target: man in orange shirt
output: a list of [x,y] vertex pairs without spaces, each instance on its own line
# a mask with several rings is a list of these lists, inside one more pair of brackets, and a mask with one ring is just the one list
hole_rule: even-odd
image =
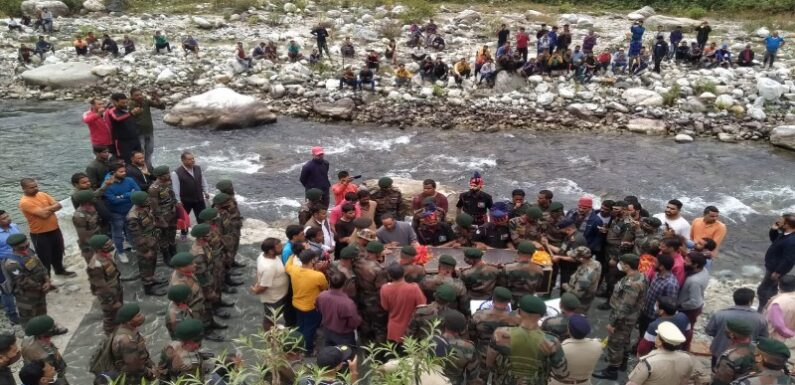
[[716,243],[716,247],[712,254],[712,258],[714,259],[718,252],[720,246],[726,235],[726,225],[718,220],[719,214],[719,210],[714,206],[707,206],[703,212],[703,216],[693,220],[690,233],[690,239],[697,242],[705,238],[710,238]]
[[55,274],[67,277],[75,277],[76,273],[66,270],[63,265],[64,247],[64,242],[55,213],[62,208],[61,204],[46,193],[39,191],[37,181],[31,178],[23,178],[20,183],[23,193],[19,203],[20,210],[27,219],[29,226],[30,237],[39,258],[49,273],[51,267],[55,270]]
[[345,196],[347,192],[358,193],[358,186],[353,183],[354,178],[350,176],[349,172],[343,170],[338,173],[338,182],[332,186],[332,191],[335,201],[335,205],[338,205],[345,200]]
[[380,297],[381,307],[388,312],[387,339],[397,343],[401,343],[405,334],[413,314],[417,306],[426,304],[426,299],[419,286],[415,283],[409,283],[404,280],[404,267],[396,263],[394,263],[387,267],[387,273],[392,281],[380,288]]

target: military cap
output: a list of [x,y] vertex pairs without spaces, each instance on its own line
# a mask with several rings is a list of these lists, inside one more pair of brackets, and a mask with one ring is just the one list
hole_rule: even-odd
[[140,306],[136,303],[128,303],[123,305],[117,312],[116,317],[116,321],[120,323],[128,322],[134,318],[141,311]]
[[654,228],[659,228],[662,224],[661,220],[655,217],[645,217],[641,219],[643,223]]
[[542,315],[546,315],[546,305],[543,300],[533,295],[529,295],[529,294],[522,297],[519,301],[519,309],[526,313]]
[[315,188],[312,188],[305,191],[305,198],[308,200],[313,201],[317,201],[321,199],[323,194],[323,191],[319,189]]
[[464,257],[474,259],[478,259],[482,258],[483,254],[482,250],[475,248],[466,248],[464,251]]
[[560,300],[560,305],[561,309],[569,311],[575,311],[581,307],[582,305],[579,299],[573,294],[568,292],[561,295]]
[[564,207],[562,203],[558,202],[551,202],[551,203],[549,206],[549,211],[552,212],[562,212],[564,209]]
[[495,300],[503,302],[511,301],[512,299],[512,294],[510,290],[506,288],[501,286],[497,286],[494,290],[492,296],[492,300]]
[[44,335],[51,331],[55,325],[54,321],[50,316],[46,315],[42,315],[31,318],[25,326],[25,334],[28,336],[37,336]]
[[455,258],[449,255],[445,254],[440,256],[438,262],[439,265],[444,265],[454,267],[456,266],[457,262]]
[[770,355],[788,359],[790,357],[791,353],[788,347],[782,342],[775,339],[764,337],[758,337],[757,348],[761,351]]
[[223,192],[228,193],[232,190],[233,186],[233,185],[232,181],[225,179],[216,183],[216,187],[219,191]]
[[474,219],[473,217],[466,213],[461,213],[457,215],[455,220],[457,225],[463,227],[469,227],[473,225]]
[[380,242],[376,240],[374,241],[369,241],[366,247],[366,251],[369,252],[378,254],[384,251],[384,245]]
[[368,228],[364,228],[364,229],[359,230],[356,232],[356,236],[361,239],[363,239],[369,241],[373,241],[377,239],[376,233],[372,230]]
[[94,198],[94,194],[92,191],[88,190],[82,190],[73,194],[72,197],[77,204],[79,205],[84,203],[91,202]]
[[131,199],[132,203],[139,206],[145,204],[147,201],[148,195],[146,192],[140,191],[136,191],[131,194]]
[[619,207],[626,208],[628,207],[628,203],[625,201],[615,201],[613,205],[613,207]]
[[322,368],[331,369],[335,368],[344,362],[351,359],[353,355],[352,349],[345,345],[338,346],[327,346],[320,349],[317,354],[316,363],[318,367]]
[[355,219],[354,219],[352,223],[356,229],[366,229],[370,227],[374,221],[370,218],[364,217],[360,217]]
[[199,218],[203,221],[209,221],[215,219],[218,215],[218,210],[214,208],[210,207],[211,208],[206,208],[199,213]]
[[6,239],[6,243],[10,246],[14,247],[19,245],[27,241],[27,237],[23,234],[19,233],[16,233],[11,235]]
[[570,218],[565,218],[561,220],[556,224],[556,228],[559,229],[564,229],[575,225],[575,223],[574,219]]
[[665,342],[672,345],[678,345],[683,343],[686,341],[686,337],[682,333],[678,327],[673,323],[668,321],[664,321],[659,324],[656,331],[658,336]]
[[176,268],[183,267],[190,265],[194,261],[194,257],[191,253],[187,252],[180,252],[173,256],[171,260],[171,265]]
[[175,336],[177,340],[182,341],[194,341],[196,342],[201,341],[203,333],[203,328],[202,321],[195,319],[185,319],[177,324],[174,331]]
[[527,218],[537,220],[543,218],[543,213],[538,207],[532,206],[530,206],[525,209],[525,214],[529,217]]
[[726,325],[726,329],[738,335],[745,336],[750,336],[752,333],[752,329],[751,325],[747,322],[739,319],[731,319],[727,321]]
[[461,312],[454,310],[450,309],[443,312],[442,316],[443,322],[443,327],[452,331],[460,333],[467,329],[467,321],[465,317]]
[[575,257],[586,258],[590,258],[592,255],[591,249],[586,246],[579,246],[575,248],[575,249],[567,251],[567,256],[575,258]]
[[408,246],[403,246],[401,249],[401,257],[404,255],[413,257],[417,255],[417,251],[415,247],[410,245],[406,245]]
[[388,188],[392,186],[393,185],[393,181],[391,178],[387,177],[383,177],[378,180],[378,186],[381,188]]
[[203,224],[198,224],[192,227],[191,231],[191,235],[195,238],[203,237],[207,236],[210,232],[211,228],[209,224],[205,223],[201,223]]
[[518,244],[517,250],[519,254],[529,255],[533,255],[536,251],[536,249],[533,243],[529,241],[523,241]]
[[343,259],[354,259],[358,256],[359,252],[357,248],[353,245],[349,245],[342,249],[340,253],[340,258]]
[[577,339],[581,339],[586,337],[591,331],[591,327],[586,317],[582,315],[578,314],[574,314],[568,318],[568,328],[570,333],[573,338]]
[[4,334],[0,334],[0,352],[4,352],[10,348],[10,347],[16,343],[16,336],[12,333],[2,333]]
[[634,269],[637,269],[639,264],[640,259],[638,255],[630,253],[628,253],[620,256],[620,261],[627,264]]
[[102,249],[105,245],[110,239],[107,235],[102,234],[98,234],[93,236],[89,239],[89,245],[92,249],[97,250]]
[[168,299],[175,302],[179,303],[183,303],[191,294],[191,290],[189,286],[182,284],[178,284],[180,285],[175,285],[169,288],[168,293]]
[[221,204],[225,203],[231,199],[231,196],[225,193],[221,192],[213,197],[213,204]]
[[155,167],[152,173],[155,177],[157,177],[168,174],[170,171],[168,166],[157,166],[159,167]]
[[455,301],[457,297],[455,289],[451,285],[447,284],[442,284],[436,288],[434,294],[437,299],[450,303]]

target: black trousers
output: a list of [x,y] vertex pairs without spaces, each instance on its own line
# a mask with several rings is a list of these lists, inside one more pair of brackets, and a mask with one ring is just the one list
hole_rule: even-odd
[[773,280],[771,277],[772,272],[766,271],[763,279],[759,285],[757,289],[757,295],[759,303],[758,310],[759,314],[763,312],[769,300],[778,293],[778,282]]
[[62,273],[65,269],[63,265],[64,249],[64,243],[63,236],[59,228],[48,232],[35,234],[31,233],[31,241],[38,257],[49,273],[51,268],[57,273]]
[[[199,214],[206,208],[205,200],[203,200],[196,202],[190,202],[182,201],[183,207],[189,216],[192,211],[195,217],[196,217],[197,223],[203,223],[204,221],[199,218]],[[187,230],[183,230],[181,234],[187,234]]]

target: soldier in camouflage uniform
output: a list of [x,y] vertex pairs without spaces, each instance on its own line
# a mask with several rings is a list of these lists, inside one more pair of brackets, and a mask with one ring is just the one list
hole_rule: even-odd
[[565,239],[567,234],[563,230],[557,226],[560,221],[565,216],[563,203],[557,202],[551,202],[548,211],[543,214],[543,221],[541,222],[541,226],[543,233],[549,244],[556,247],[560,247]]
[[230,198],[224,208],[230,218],[229,221],[229,230],[233,232],[235,244],[230,254],[232,258],[231,264],[227,268],[236,267],[243,267],[243,265],[236,262],[235,257],[239,248],[240,238],[244,219],[239,209],[238,201],[236,201],[234,189],[232,182],[229,180],[221,180],[216,184],[216,188],[221,192],[227,194]]
[[452,308],[457,304],[456,291],[454,287],[444,284],[437,288],[434,294],[434,302],[426,305],[421,305],[416,308],[413,314],[406,332],[406,336],[411,336],[419,340],[427,336],[429,325],[435,321],[441,319],[441,315],[444,310],[456,310]]
[[340,259],[332,262],[327,272],[327,278],[331,276],[331,273],[337,272],[345,276],[346,281],[342,289],[343,292],[356,302],[357,297],[356,288],[356,278],[354,270],[354,260],[359,257],[359,251],[357,247],[353,245],[346,246],[348,247],[343,248],[340,254]]
[[366,247],[366,258],[356,258],[353,265],[357,294],[356,303],[363,321],[360,327],[362,339],[366,341],[373,341],[379,343],[386,341],[386,334],[388,314],[381,306],[379,292],[381,287],[388,282],[387,273],[382,264],[384,247],[382,243],[375,241],[370,241]]
[[219,306],[220,296],[219,285],[216,284],[216,277],[213,273],[213,268],[216,261],[216,257],[210,247],[208,240],[210,232],[210,225],[206,223],[202,223],[194,226],[191,230],[191,234],[195,239],[190,251],[194,258],[194,263],[196,267],[195,277],[201,287],[205,302],[205,312],[208,313],[210,318],[214,315],[224,318],[229,318],[230,314]]
[[560,341],[562,341],[570,337],[568,325],[568,321],[571,316],[578,313],[581,306],[581,304],[577,298],[570,293],[564,293],[560,298],[559,304],[561,312],[559,315],[547,318],[541,323],[541,329],[546,333],[553,335]]
[[756,370],[746,376],[738,378],[732,385],[790,385],[795,383],[787,369],[787,362],[790,357],[791,353],[789,349],[783,342],[770,338],[762,337],[758,339],[757,348],[761,356],[761,362],[757,363]]
[[518,314],[510,311],[510,304],[512,300],[512,293],[507,288],[498,286],[494,290],[492,297],[492,304],[491,308],[478,310],[472,317],[472,322],[470,322],[470,337],[474,338],[479,356],[480,376],[484,383],[487,383],[488,372],[485,363],[487,349],[496,329],[502,327],[517,326],[520,321]]
[[501,269],[496,266],[486,263],[482,260],[483,254],[482,250],[467,247],[464,251],[465,262],[470,265],[470,267],[460,270],[458,275],[466,286],[472,300],[483,300],[488,299],[496,286],[502,275]]
[[420,286],[429,302],[433,298],[433,294],[438,287],[443,284],[447,284],[453,287],[456,291],[457,300],[456,309],[466,316],[469,316],[470,310],[470,299],[466,287],[460,279],[454,277],[457,261],[451,255],[441,255],[438,259],[438,263],[437,274],[433,275],[426,275],[424,279],[420,282]]
[[206,361],[199,351],[201,347],[202,336],[204,330],[201,321],[193,319],[189,319],[181,322],[175,327],[175,335],[178,341],[173,341],[167,344],[163,349],[160,360],[160,370],[163,372],[162,381],[175,381],[181,377],[186,378],[191,375],[202,383],[209,375],[214,366],[213,362]]
[[156,367],[150,358],[145,339],[138,329],[144,324],[145,318],[138,304],[130,303],[123,306],[119,309],[116,320],[120,325],[112,335],[111,354],[118,377],[124,376],[126,384],[141,384],[142,380],[153,381],[157,376]]
[[88,190],[82,190],[76,193],[71,197],[77,206],[72,217],[72,221],[78,237],[77,242],[82,255],[87,264],[93,254],[88,242],[92,236],[100,233],[99,218],[94,202],[94,195],[92,191]]
[[509,220],[508,227],[509,227],[511,240],[515,246],[518,246],[521,241],[526,240],[531,241],[536,243],[536,247],[541,247],[541,238],[543,234],[543,229],[541,221],[543,217],[543,212],[536,207],[531,206],[526,208],[523,214],[519,216]]
[[213,199],[213,208],[217,209],[219,218],[222,248],[222,255],[219,261],[224,283],[229,286],[238,286],[242,284],[241,280],[232,277],[231,269],[235,261],[236,249],[239,244],[240,234],[239,230],[242,226],[239,217],[235,216],[233,207],[234,203],[232,197],[225,193],[218,193]]
[[401,248],[398,263],[403,266],[405,273],[404,278],[406,282],[419,284],[424,278],[426,274],[424,266],[414,263],[414,259],[418,253],[414,246],[405,246]]
[[[622,252],[629,252],[632,246],[632,242],[626,243],[632,233],[630,224],[626,216],[626,211],[627,203],[623,201],[619,201],[614,203],[611,214],[610,222],[606,225],[607,231],[605,245],[605,257],[608,262],[608,270],[606,273],[606,295],[609,299],[614,289],[616,283],[624,276],[624,272],[617,270],[617,264]],[[608,301],[598,307],[602,311],[611,309]]]
[[639,255],[650,254],[655,255],[660,242],[662,239],[662,235],[659,230],[662,224],[661,220],[652,216],[647,218],[642,218],[631,228],[634,233],[634,250],[633,252]]
[[134,242],[134,247],[139,271],[144,288],[144,293],[148,295],[161,296],[165,294],[165,288],[162,286],[167,282],[162,279],[158,279],[155,275],[156,266],[157,262],[158,240],[160,230],[156,225],[157,221],[151,209],[149,196],[146,192],[138,191],[131,194],[131,200],[134,205],[127,215],[128,226]]
[[729,319],[726,323],[726,332],[728,337],[731,341],[731,346],[718,357],[715,367],[712,380],[712,385],[727,385],[741,377],[748,375],[755,368],[755,354],[756,350],[751,339],[753,333],[753,329],[749,323],[740,319]]
[[305,226],[312,216],[310,212],[313,206],[320,205],[322,206],[322,201],[323,191],[316,188],[313,188],[306,190],[305,195],[306,200],[299,209],[298,214],[298,221],[300,226]]
[[377,228],[381,226],[381,216],[388,213],[392,215],[397,220],[400,216],[403,204],[402,199],[402,195],[400,191],[393,187],[393,180],[388,177],[383,177],[378,180],[379,190],[371,195],[371,199],[377,203],[374,220]]
[[103,313],[103,329],[106,334],[110,335],[118,325],[116,321],[117,310],[122,307],[123,301],[123,291],[120,279],[120,272],[113,259],[114,246],[112,240],[104,234],[100,234],[92,237],[89,241],[89,245],[94,252],[94,256],[89,261],[86,269],[91,291],[97,298],[101,309]]
[[608,366],[600,372],[594,374],[595,378],[617,380],[619,370],[626,370],[626,364],[630,350],[630,335],[638,319],[648,287],[646,277],[638,271],[639,257],[634,254],[625,254],[620,257],[620,269],[626,274],[617,284],[609,301],[611,309],[607,329],[609,335],[607,345],[607,355],[606,359]]
[[488,349],[486,363],[493,376],[492,385],[547,385],[550,376],[560,379],[568,376],[567,361],[559,342],[555,337],[545,333],[538,327],[538,321],[546,312],[546,306],[540,298],[530,295],[526,295],[519,300],[519,314],[521,321],[519,326],[496,328]]
[[473,225],[474,220],[473,217],[465,213],[461,213],[456,216],[456,226],[453,226],[454,242],[447,246],[456,248],[465,247],[475,247],[475,241],[478,228],[477,226]]
[[220,294],[223,293],[233,294],[238,292],[235,288],[224,284],[226,268],[223,262],[223,256],[225,252],[221,234],[223,231],[217,209],[212,207],[202,210],[198,215],[205,225],[206,224],[210,226],[209,234],[205,237],[212,255],[212,262],[210,266],[209,265],[215,288],[213,290]]
[[169,288],[168,295],[168,299],[171,301],[168,306],[165,317],[165,325],[172,340],[175,340],[174,332],[177,324],[186,319],[196,319],[187,301],[191,293],[190,287],[183,285],[176,285]]
[[579,265],[577,269],[568,281],[562,284],[563,290],[576,296],[582,305],[582,308],[578,311],[586,315],[592,302],[595,297],[601,275],[601,264],[597,261],[593,260],[591,250],[586,246],[579,246],[570,251],[568,255],[578,261]]
[[[47,270],[30,247],[26,236],[18,233],[9,236],[6,241],[8,245],[12,247],[12,255],[4,260],[4,270],[8,272],[16,301],[20,322],[23,327],[34,317],[47,314],[46,294],[53,289]],[[58,327],[55,334],[62,334],[66,332],[63,328]]]
[[[442,315],[442,333],[439,341],[436,341],[449,353],[448,360],[444,362],[443,373],[452,385],[480,385],[478,357],[474,344],[463,337],[467,329],[467,319],[462,313],[452,310],[446,310]],[[439,345],[437,345],[437,352],[439,349]]]
[[544,293],[548,292],[547,288],[536,287],[541,284],[543,276],[543,270],[540,266],[532,262],[532,256],[536,250],[535,246],[529,241],[523,241],[518,244],[516,260],[503,266],[503,276],[504,284],[512,293],[514,297],[514,304],[518,303],[519,299],[528,294],[535,294],[537,290]]
[[149,203],[153,214],[156,220],[155,226],[159,229],[158,238],[158,248],[163,259],[166,264],[170,264],[170,261],[176,252],[176,225],[177,221],[176,210],[177,200],[173,190],[169,168],[166,166],[159,166],[154,169],[152,173],[157,179],[151,184],[147,192],[150,198]]
[[[205,297],[204,299],[202,288],[195,275],[197,270],[194,261],[194,256],[190,253],[186,252],[182,252],[176,254],[172,260],[172,266],[174,269],[170,281],[170,287],[178,285],[186,285],[191,289],[191,293],[186,301],[195,317],[201,320],[207,329],[223,329],[227,327],[215,321],[211,312],[206,310]],[[220,336],[210,332],[206,338],[217,338],[222,341],[224,338]]]
[[21,352],[24,363],[40,360],[46,362],[54,368],[58,374],[58,380],[53,384],[58,385],[68,385],[66,374],[67,365],[58,349],[50,339],[54,334],[55,323],[53,319],[46,315],[41,315],[32,318],[25,326],[25,333],[27,336],[23,341],[21,345]]

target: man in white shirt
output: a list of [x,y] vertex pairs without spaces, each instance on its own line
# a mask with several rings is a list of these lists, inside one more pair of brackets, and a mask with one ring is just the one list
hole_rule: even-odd
[[659,219],[664,224],[666,232],[671,231],[678,236],[686,237],[684,239],[689,239],[691,227],[690,223],[683,217],[679,214],[683,205],[682,202],[676,199],[671,199],[667,204],[664,213],[660,213],[653,216]]
[[328,211],[325,207],[317,205],[310,209],[310,218],[307,222],[304,230],[305,236],[310,228],[317,228],[323,233],[323,248],[327,250],[334,250],[335,244],[334,237],[327,215]]
[[281,241],[275,238],[266,238],[261,245],[262,252],[257,259],[257,267],[255,283],[251,286],[250,291],[259,297],[260,302],[263,304],[265,312],[263,320],[263,327],[267,332],[274,324],[273,312],[284,305],[289,285],[289,280],[282,262],[280,258],[282,251],[282,245]]

